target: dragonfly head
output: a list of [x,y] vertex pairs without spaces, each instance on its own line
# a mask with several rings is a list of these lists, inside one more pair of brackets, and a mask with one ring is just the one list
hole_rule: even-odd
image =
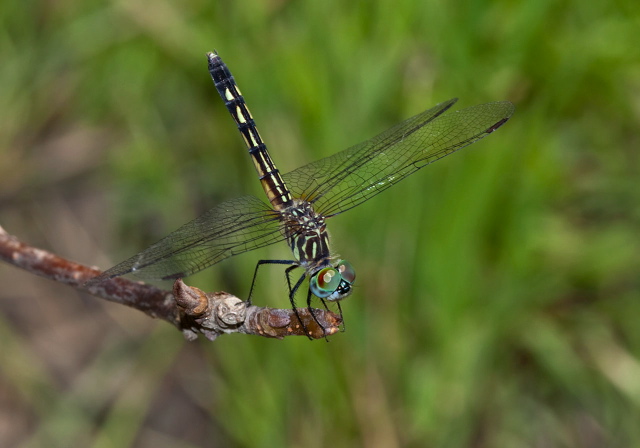
[[310,279],[310,290],[316,296],[329,301],[337,301],[341,300],[350,294],[352,286],[355,280],[355,272],[351,264],[344,260],[339,260],[335,267],[326,267],[315,273]]

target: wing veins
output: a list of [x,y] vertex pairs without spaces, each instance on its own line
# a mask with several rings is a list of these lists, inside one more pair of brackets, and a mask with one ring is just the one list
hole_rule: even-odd
[[513,106],[509,101],[483,104],[442,115],[455,102],[451,100],[419,114],[367,141],[336,154],[293,171],[284,176],[294,191],[301,191],[300,196],[313,202],[317,211],[328,217],[345,211],[367,200],[400,181],[417,170],[446,156],[484,137],[506,122],[513,112]]

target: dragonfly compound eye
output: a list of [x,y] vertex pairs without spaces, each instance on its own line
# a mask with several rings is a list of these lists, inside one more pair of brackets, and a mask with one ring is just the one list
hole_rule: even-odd
[[340,284],[342,278],[338,270],[330,267],[321,270],[314,276],[310,279],[310,288],[313,294],[321,298],[325,298],[334,293]]
[[351,284],[353,284],[356,278],[355,271],[352,265],[348,261],[344,260],[340,260],[336,268],[340,273],[342,279]]

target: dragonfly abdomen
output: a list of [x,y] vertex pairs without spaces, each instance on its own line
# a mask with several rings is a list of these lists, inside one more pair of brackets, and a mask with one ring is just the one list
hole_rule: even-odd
[[217,90],[224,101],[227,108],[235,122],[246,144],[263,188],[272,207],[276,210],[282,210],[291,203],[292,197],[278,170],[272,160],[255,124],[254,120],[234,79],[226,65],[215,53],[208,53],[209,70]]

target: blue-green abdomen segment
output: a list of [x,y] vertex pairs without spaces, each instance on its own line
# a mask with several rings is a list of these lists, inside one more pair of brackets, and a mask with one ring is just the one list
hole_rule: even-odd
[[207,53],[209,70],[218,92],[224,101],[227,108],[234,120],[247,146],[263,188],[274,210],[281,210],[291,204],[292,197],[279,172],[272,160],[258,131],[252,116],[246,105],[245,101],[237,86],[234,79],[226,65],[216,53]]

